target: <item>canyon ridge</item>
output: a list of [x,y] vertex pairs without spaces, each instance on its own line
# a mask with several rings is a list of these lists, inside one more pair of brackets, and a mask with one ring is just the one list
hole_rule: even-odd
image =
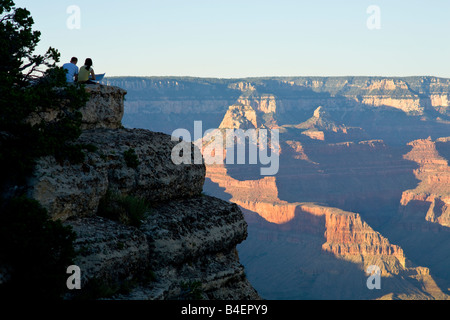
[[[127,128],[139,128],[169,134],[180,127],[193,133],[194,121],[202,121],[203,130],[250,129],[279,129],[279,171],[274,176],[260,176],[260,165],[218,164],[206,165],[206,177],[203,192],[239,206],[248,224],[248,238],[236,247],[248,279],[263,299],[450,299],[450,167],[450,79],[431,77],[280,77],[233,79],[215,79],[180,77],[112,77],[103,82],[128,90],[122,124]],[[370,266],[375,266],[381,271],[381,289],[369,289],[366,282],[370,275],[367,271]]]

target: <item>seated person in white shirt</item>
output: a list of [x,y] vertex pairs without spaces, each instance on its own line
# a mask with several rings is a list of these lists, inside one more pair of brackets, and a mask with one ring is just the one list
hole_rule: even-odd
[[68,83],[73,83],[78,80],[78,74],[79,70],[77,66],[76,65],[78,61],[79,60],[75,57],[72,57],[72,58],[70,62],[63,65],[63,68],[67,70],[66,79]]

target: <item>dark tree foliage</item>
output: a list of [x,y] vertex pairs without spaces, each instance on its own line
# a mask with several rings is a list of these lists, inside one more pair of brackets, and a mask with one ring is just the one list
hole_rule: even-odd
[[22,196],[10,200],[3,206],[0,218],[0,262],[5,263],[2,267],[6,269],[7,281],[0,286],[0,299],[22,299],[30,301],[40,299],[59,299],[66,290],[66,281],[68,276],[66,272],[68,266],[73,264],[72,260],[75,255],[72,243],[75,239],[75,235],[71,229],[62,225],[60,221],[53,221],[49,219],[46,210],[42,208],[38,202]]
[[[56,49],[50,47],[44,55],[33,54],[40,38],[40,32],[32,30],[33,21],[29,11],[23,8],[15,8],[13,0],[0,0],[0,144],[1,148],[0,159],[1,187],[23,184],[25,179],[31,172],[35,159],[42,156],[54,155],[61,159],[78,160],[83,159],[82,148],[70,143],[80,135],[81,116],[78,109],[86,104],[87,96],[83,86],[67,84],[65,80],[65,70],[55,65],[59,62],[60,54]],[[54,122],[42,122],[33,126],[26,121],[31,115],[48,109],[55,110],[61,110],[61,116]]]
[[[12,0],[0,0],[0,298],[10,297],[19,297],[27,299],[42,298],[60,298],[65,290],[66,269],[71,263],[74,256],[73,245],[74,235],[70,229],[66,228],[58,221],[52,221],[39,203],[24,196],[27,179],[32,172],[36,159],[43,156],[52,155],[61,160],[80,161],[84,159],[83,147],[74,143],[81,133],[81,114],[79,110],[86,102],[88,97],[83,86],[67,84],[65,79],[66,71],[56,65],[59,61],[60,55],[56,49],[50,47],[44,55],[34,53],[41,36],[40,32],[32,30],[33,20],[28,9],[17,8]],[[39,123],[32,125],[27,120],[31,115],[48,109],[58,110],[60,115],[55,121]]]

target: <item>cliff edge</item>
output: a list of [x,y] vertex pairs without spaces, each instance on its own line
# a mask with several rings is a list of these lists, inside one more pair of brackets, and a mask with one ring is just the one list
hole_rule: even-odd
[[[138,300],[153,299],[259,299],[258,294],[245,277],[244,269],[239,260],[236,246],[247,238],[247,226],[242,213],[237,205],[201,194],[205,178],[205,164],[175,165],[171,159],[172,148],[181,141],[172,141],[172,136],[140,129],[124,129],[120,122],[123,115],[125,90],[111,86],[86,86],[91,98],[83,110],[83,132],[76,142],[91,146],[83,163],[76,164],[58,162],[54,157],[39,158],[32,177],[28,182],[29,196],[39,201],[47,210],[52,218],[72,227],[76,234],[75,248],[77,255],[75,263],[81,269],[81,290],[73,290],[67,294],[67,299],[83,297]],[[103,213],[113,211],[124,198],[136,206],[145,201],[145,214],[133,224],[121,215],[116,220]],[[51,120],[51,112],[42,117]]]

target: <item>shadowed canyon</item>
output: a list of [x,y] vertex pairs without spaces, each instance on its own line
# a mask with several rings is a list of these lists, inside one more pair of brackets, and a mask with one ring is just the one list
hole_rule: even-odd
[[[122,77],[105,79],[106,84],[127,89],[123,126],[131,128],[142,128],[170,134],[181,127],[193,133],[194,121],[202,121],[203,130],[250,129],[279,129],[279,170],[274,176],[260,176],[261,165],[241,164],[207,164],[204,193],[235,203],[242,208],[248,227],[248,237],[238,248],[239,256],[249,280],[263,299],[450,299],[450,79],[431,77],[297,77],[229,79],[183,78],[148,78]],[[370,274],[366,272],[369,266],[377,266],[381,272],[381,289],[368,289],[367,282]]]

